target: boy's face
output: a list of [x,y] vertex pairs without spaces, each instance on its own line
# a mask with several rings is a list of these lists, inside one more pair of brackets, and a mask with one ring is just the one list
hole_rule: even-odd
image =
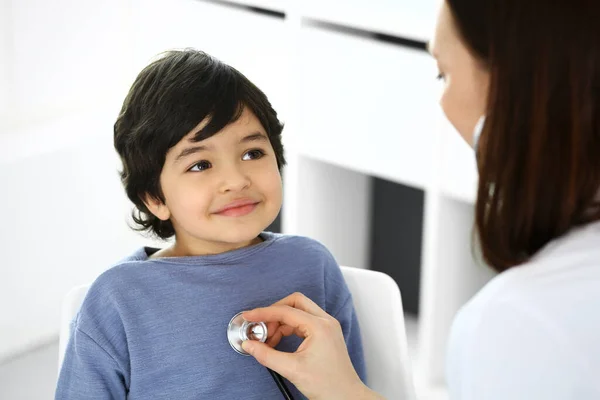
[[274,151],[263,127],[257,117],[246,107],[239,119],[224,128],[217,134],[198,143],[190,140],[208,121],[203,121],[167,153],[165,163],[159,179],[166,203],[149,201],[148,205],[153,214],[163,220],[170,219],[176,232],[176,243],[174,247],[179,255],[192,255],[217,253],[243,247],[253,243],[260,232],[273,222],[280,210],[282,201],[282,182]]

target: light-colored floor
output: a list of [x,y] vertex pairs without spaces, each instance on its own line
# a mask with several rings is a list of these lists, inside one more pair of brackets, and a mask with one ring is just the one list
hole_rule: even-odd
[[52,344],[38,349],[0,365],[0,399],[5,400],[50,400],[54,398],[54,391],[56,383],[57,374],[58,350],[58,342]]
[[[53,400],[57,374],[57,367],[58,341],[14,359],[0,366],[0,400]],[[417,344],[415,340],[418,326],[416,318],[407,317],[405,321],[408,339],[410,357],[415,357]],[[419,400],[447,400],[447,394],[443,391],[433,391],[420,389]]]

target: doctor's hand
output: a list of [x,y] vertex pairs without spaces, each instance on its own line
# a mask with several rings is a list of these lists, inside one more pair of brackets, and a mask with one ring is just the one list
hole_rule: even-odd
[[[339,322],[301,293],[294,293],[269,307],[257,309],[243,313],[244,320],[254,322],[263,321],[267,323],[270,336],[266,344],[255,341],[245,341],[242,347],[261,364],[279,373],[295,385],[304,395],[313,400],[324,399],[333,400],[342,399],[346,400],[355,399],[367,400],[383,398],[370,390],[362,383],[352,365]],[[295,353],[280,352],[272,348],[278,344],[282,337],[295,335],[304,339]]]

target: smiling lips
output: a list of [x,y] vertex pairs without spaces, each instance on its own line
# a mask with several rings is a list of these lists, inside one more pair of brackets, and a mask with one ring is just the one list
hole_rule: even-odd
[[215,213],[216,215],[232,217],[238,217],[246,215],[250,213],[255,209],[259,202],[252,200],[246,199],[244,200],[237,200],[230,203],[216,212]]

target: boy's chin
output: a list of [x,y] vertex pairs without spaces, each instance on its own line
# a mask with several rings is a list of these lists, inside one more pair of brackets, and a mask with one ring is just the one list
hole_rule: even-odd
[[227,243],[233,245],[243,245],[250,244],[256,240],[260,234],[264,229],[254,228],[255,229],[245,228],[233,228],[227,232],[224,232],[218,239],[216,236],[214,241],[218,242]]

